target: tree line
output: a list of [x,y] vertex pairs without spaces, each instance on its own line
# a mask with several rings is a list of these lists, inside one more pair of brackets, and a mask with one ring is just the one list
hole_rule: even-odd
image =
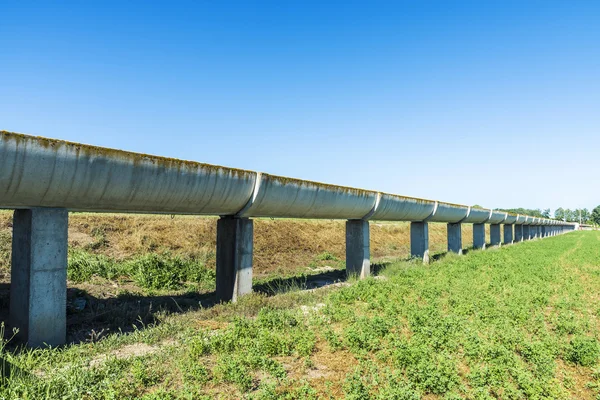
[[552,219],[570,222],[580,222],[584,224],[593,224],[600,225],[600,206],[597,206],[590,212],[587,208],[570,210],[572,209],[559,207],[552,214],[551,209],[529,209],[523,208],[501,209],[499,210],[518,214],[523,214],[532,216]]

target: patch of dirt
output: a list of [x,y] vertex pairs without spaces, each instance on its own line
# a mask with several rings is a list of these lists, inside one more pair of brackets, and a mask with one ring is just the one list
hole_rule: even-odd
[[595,400],[597,397],[593,390],[586,385],[591,381],[589,380],[590,374],[590,368],[576,366],[566,363],[562,360],[558,359],[556,362],[556,377],[564,386],[565,376],[572,381],[572,386],[570,390],[570,393],[573,399],[590,400]]
[[172,346],[178,343],[173,340],[166,340],[157,345],[150,345],[143,343],[138,343],[124,346],[118,349],[116,349],[108,353],[97,356],[90,361],[90,367],[95,367],[100,365],[113,356],[117,359],[126,359],[134,357],[138,357],[150,354],[153,354],[159,351],[166,346]]
[[96,240],[92,236],[87,233],[79,231],[74,227],[69,227],[68,238],[69,246],[74,247],[84,247],[88,246]]
[[327,344],[321,341],[317,343],[316,350],[311,359],[315,363],[313,367],[304,372],[303,376],[296,376],[296,378],[301,378],[309,379],[312,387],[322,395],[329,392],[336,398],[344,398],[343,387],[346,375],[352,371],[358,363],[355,357],[349,352],[345,350],[338,350],[332,353]]

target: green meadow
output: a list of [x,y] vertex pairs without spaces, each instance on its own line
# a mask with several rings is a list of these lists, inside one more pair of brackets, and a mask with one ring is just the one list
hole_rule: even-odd
[[[0,398],[11,399],[239,399],[533,399],[600,399],[600,232],[579,232],[480,251],[470,251],[464,256],[446,255],[427,267],[412,261],[397,261],[378,266],[376,276],[361,281],[351,280],[315,290],[303,290],[302,284],[290,284],[283,289],[249,295],[237,303],[202,306],[179,312],[159,311],[148,324],[143,319],[130,330],[114,331],[102,338],[55,349],[26,350],[6,340],[0,348],[3,370]],[[102,258],[87,259],[85,255],[73,254],[68,277],[76,281],[92,280],[90,270],[101,271],[105,279],[126,271],[143,287],[154,288],[183,280],[212,283],[212,274],[181,259],[157,260],[150,257],[119,266]],[[177,277],[143,273],[157,265],[160,270],[170,269]]]

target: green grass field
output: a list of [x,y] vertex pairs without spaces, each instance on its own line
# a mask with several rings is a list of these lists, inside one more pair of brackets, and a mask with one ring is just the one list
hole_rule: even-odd
[[[600,232],[579,232],[485,251],[472,251],[463,257],[449,255],[429,266],[406,262],[388,264],[377,277],[313,291],[296,290],[271,296],[252,294],[239,302],[172,314],[159,313],[153,324],[139,326],[128,334],[113,332],[100,341],[47,350],[26,350],[2,346],[4,374],[0,397],[8,399],[186,399],[211,398],[300,399],[323,398],[376,399],[591,399],[600,398]],[[183,261],[173,261],[176,272],[203,280],[205,271],[196,271]],[[70,272],[72,278],[87,280],[84,269]],[[135,276],[139,265],[124,266]]]

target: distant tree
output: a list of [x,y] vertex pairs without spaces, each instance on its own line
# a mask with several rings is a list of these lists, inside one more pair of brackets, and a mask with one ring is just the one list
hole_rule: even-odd
[[579,214],[578,210],[574,210],[566,209],[565,212],[565,217],[568,222],[578,222],[579,220]]
[[600,225],[600,206],[598,206],[593,209],[593,210],[590,217],[591,221],[597,225]]
[[564,221],[565,217],[565,210],[561,207],[557,208],[554,213],[554,218],[558,220]]
[[546,209],[542,212],[542,216],[545,218],[550,218],[551,216],[551,211],[550,209]]
[[587,224],[590,222],[590,215],[591,217],[589,210],[586,208],[585,208],[581,210],[581,219],[582,223]]

